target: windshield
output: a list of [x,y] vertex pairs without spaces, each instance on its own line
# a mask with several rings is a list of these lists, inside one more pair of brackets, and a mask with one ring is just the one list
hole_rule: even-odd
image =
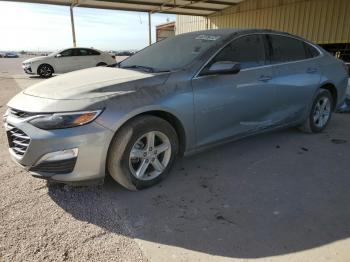
[[142,50],[120,63],[120,68],[141,68],[156,72],[157,71],[167,71],[181,68],[191,63],[194,59],[202,54],[217,42],[222,37],[219,35],[207,35],[203,34],[199,35],[189,34],[185,34],[169,38],[156,43]]
[[63,49],[58,51],[53,52],[48,54],[48,56],[54,56],[61,52],[62,51],[63,51]]

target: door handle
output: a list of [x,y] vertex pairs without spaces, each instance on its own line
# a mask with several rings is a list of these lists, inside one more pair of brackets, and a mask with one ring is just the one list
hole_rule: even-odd
[[271,76],[263,75],[261,76],[260,76],[258,80],[264,82],[270,81],[272,78]]
[[317,72],[317,68],[311,68],[311,67],[307,69],[306,72],[310,74],[316,73]]

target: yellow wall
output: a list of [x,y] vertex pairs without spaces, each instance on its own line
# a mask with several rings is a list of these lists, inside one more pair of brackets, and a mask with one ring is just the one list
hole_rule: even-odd
[[298,35],[310,40],[319,44],[336,43],[350,43],[350,0],[246,0],[239,4],[214,15],[209,16],[207,21],[206,17],[187,16],[177,15],[176,33],[178,34],[193,31],[209,29],[226,28],[265,28],[283,31]]

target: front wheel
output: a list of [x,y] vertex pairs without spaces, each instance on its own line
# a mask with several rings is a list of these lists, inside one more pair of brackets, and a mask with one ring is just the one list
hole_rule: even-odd
[[51,77],[54,71],[52,66],[48,64],[43,64],[39,66],[37,71],[38,75],[39,75],[44,78],[46,78]]
[[301,127],[299,128],[303,131],[309,133],[317,133],[323,131],[326,127],[331,119],[333,106],[333,99],[331,94],[328,90],[324,89],[320,89],[314,101],[309,115],[307,119]]
[[111,144],[108,155],[107,164],[107,168],[110,174],[118,183],[131,190],[138,190],[152,186],[159,182],[164,178],[171,168],[174,162],[178,149],[178,138],[175,130],[168,122],[160,118],[152,116],[142,116],[134,119],[127,123],[118,131]]

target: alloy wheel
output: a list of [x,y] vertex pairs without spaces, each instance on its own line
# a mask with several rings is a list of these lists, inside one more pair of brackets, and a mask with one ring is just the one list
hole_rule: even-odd
[[51,67],[47,65],[42,65],[44,66],[41,66],[39,70],[39,74],[45,77],[51,76],[52,72],[52,71]]
[[169,163],[171,156],[171,144],[169,138],[163,133],[159,131],[152,131],[143,135],[137,139],[130,152],[129,159],[129,167],[131,172],[137,179],[142,180],[151,180],[157,177],[164,172]]
[[330,117],[331,113],[331,103],[328,97],[322,96],[324,97],[320,97],[315,106],[313,114],[313,119],[315,126],[317,126],[319,128],[323,128],[327,123]]

